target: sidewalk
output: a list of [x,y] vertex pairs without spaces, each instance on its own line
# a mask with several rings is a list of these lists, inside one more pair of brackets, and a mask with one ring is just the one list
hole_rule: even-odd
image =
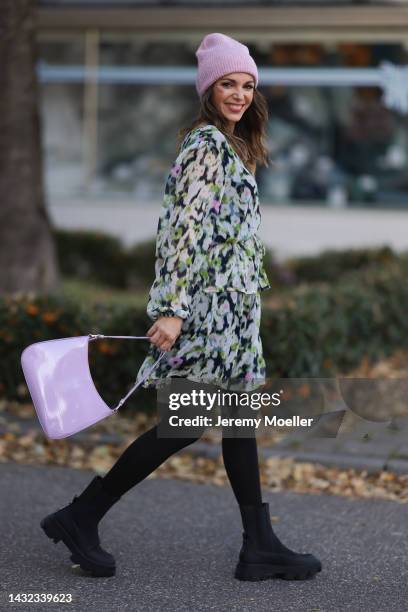
[[[406,612],[408,595],[406,569],[406,505],[382,500],[354,500],[338,496],[301,494],[288,492],[266,493],[263,500],[269,502],[271,514],[280,518],[274,525],[275,531],[286,545],[300,552],[313,552],[322,560],[323,570],[312,579],[305,581],[268,580],[256,583],[236,581],[233,574],[242,538],[239,511],[231,489],[166,479],[147,479],[129,491],[100,523],[100,534],[103,545],[116,556],[117,576],[109,578],[92,578],[72,568],[69,552],[61,542],[56,545],[43,534],[39,522],[44,515],[64,505],[88,483],[94,473],[59,467],[38,467],[2,462],[0,469],[2,492],[0,499],[0,516],[2,528],[0,609],[61,611],[65,610],[110,612],[114,609],[146,612],[177,611],[330,612],[359,610]],[[72,593],[74,604],[8,604],[8,593]]]
[[[323,438],[309,437],[301,432],[298,428],[270,446],[258,443],[259,458],[280,457],[291,457],[296,461],[314,462],[326,466],[344,469],[353,468],[359,470],[366,470],[368,474],[385,469],[400,475],[408,474],[408,418],[395,417],[392,423],[362,421],[353,425],[352,431],[337,434],[336,438],[321,437]],[[19,436],[33,430],[39,430],[40,426],[36,417],[21,419],[10,413],[1,413],[0,418],[0,436],[17,426]],[[221,443],[199,440],[179,452],[216,460],[221,454]],[[97,444],[121,444],[123,439],[120,433],[114,432],[98,435]],[[76,434],[71,438],[78,442],[94,444],[94,428],[91,427]]]
[[[408,474],[408,418],[395,417],[391,425],[381,422],[375,423],[361,420],[350,432],[339,433],[335,438],[323,438],[309,437],[296,430],[280,441],[276,442],[270,447],[258,445],[258,455],[265,459],[271,457],[291,457],[296,461],[315,462],[327,466],[345,469],[352,468],[359,470],[366,470],[368,474],[383,470],[387,470],[401,475]],[[187,448],[190,453],[210,458],[217,458],[221,452],[221,444],[209,444],[200,440]]]

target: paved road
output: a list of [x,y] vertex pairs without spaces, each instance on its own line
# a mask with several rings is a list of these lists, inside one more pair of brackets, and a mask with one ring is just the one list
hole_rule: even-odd
[[[101,541],[117,558],[117,576],[109,578],[94,578],[81,574],[72,569],[68,551],[61,542],[56,545],[46,538],[39,526],[40,519],[47,513],[65,504],[89,482],[94,473],[62,467],[40,467],[1,463],[0,468],[1,496],[1,577],[0,610],[65,610],[110,612],[114,609],[149,612],[198,611],[206,610],[225,611],[328,612],[366,610],[373,612],[408,612],[407,549],[407,505],[381,500],[354,500],[333,496],[309,495],[287,492],[265,493],[264,500],[270,502],[271,514],[281,517],[274,529],[284,542],[295,550],[313,552],[322,559],[323,571],[309,581],[268,580],[258,583],[242,583],[232,577],[241,541],[241,525],[237,508],[231,489],[174,480],[147,479],[131,490],[112,509],[100,524]],[[72,593],[75,603],[70,605],[38,604],[8,604],[8,594],[17,592]]]

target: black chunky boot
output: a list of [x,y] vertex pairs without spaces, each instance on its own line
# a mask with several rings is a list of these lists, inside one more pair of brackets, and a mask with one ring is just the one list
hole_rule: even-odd
[[95,576],[113,576],[115,572],[115,558],[100,546],[98,530],[98,523],[110,508],[119,500],[121,496],[114,497],[102,488],[102,476],[97,475],[93,479],[79,496],[75,495],[71,503],[42,519],[40,524],[46,535],[57,543],[61,539],[71,552],[71,560]]
[[260,505],[245,506],[239,505],[244,528],[243,537],[243,544],[239,556],[239,560],[235,572],[235,578],[242,580],[256,581],[274,577],[292,580],[303,580],[322,570],[321,562],[312,554],[294,552],[282,544],[274,532],[271,524],[268,503],[264,502]]

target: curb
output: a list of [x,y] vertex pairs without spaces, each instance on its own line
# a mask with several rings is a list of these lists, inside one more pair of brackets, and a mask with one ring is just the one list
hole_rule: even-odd
[[[282,449],[276,450],[258,447],[258,454],[263,460],[273,457],[292,458],[296,461],[301,462],[309,462],[318,463],[328,467],[335,467],[345,469],[366,470],[369,475],[383,470],[393,472],[399,475],[404,475],[408,474],[408,461],[403,459],[393,458],[388,459],[369,456],[355,456],[338,453],[324,453],[292,451]],[[218,459],[222,453],[221,443],[211,444],[205,442],[197,441],[185,449],[181,449],[178,453],[186,453],[214,460]]]
[[[334,467],[346,469],[366,470],[369,475],[379,471],[385,470],[401,475],[408,475],[408,460],[397,456],[377,456],[350,454],[335,452],[319,452],[258,447],[259,457],[265,460],[271,457],[293,458],[295,461],[319,463],[327,467]],[[185,453],[200,457],[216,460],[222,455],[222,449],[220,441],[214,444],[208,442],[197,440],[194,444],[180,450],[177,454]],[[117,433],[107,433],[97,434],[84,430],[71,437],[74,442],[91,444],[96,441],[100,444],[120,444],[124,439]],[[25,420],[18,423],[22,427],[19,433],[23,435],[34,427],[39,427],[36,420]],[[4,434],[8,429],[5,425],[0,424],[0,435]]]

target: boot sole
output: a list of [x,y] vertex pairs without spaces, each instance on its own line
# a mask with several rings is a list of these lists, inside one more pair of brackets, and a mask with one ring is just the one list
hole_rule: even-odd
[[281,578],[287,580],[304,580],[312,577],[322,569],[315,570],[310,568],[306,569],[303,567],[292,567],[276,566],[268,564],[252,564],[241,562],[239,562],[235,571],[234,577],[240,580],[253,581],[258,581],[273,578]]
[[43,530],[48,537],[53,540],[55,544],[61,540],[72,553],[70,558],[74,563],[79,564],[82,569],[92,573],[92,575],[100,577],[106,577],[115,575],[116,566],[101,566],[96,564],[83,553],[78,547],[70,535],[59,522],[55,517],[49,516],[41,520],[40,525]]

